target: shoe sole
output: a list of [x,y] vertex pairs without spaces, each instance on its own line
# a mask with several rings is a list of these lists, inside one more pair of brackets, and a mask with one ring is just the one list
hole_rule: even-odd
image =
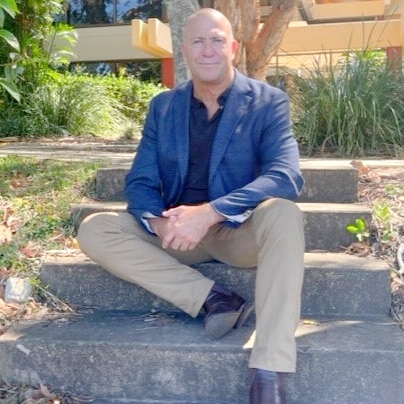
[[233,329],[237,329],[241,327],[246,321],[252,312],[254,308],[254,304],[250,303],[244,303],[239,309],[238,311],[228,312],[224,313],[220,313],[210,317],[205,323],[205,330],[209,336],[213,339],[220,339]]
[[234,327],[236,329],[242,327],[255,308],[254,303],[250,303],[246,302],[241,307],[241,313]]
[[219,339],[221,338],[234,328],[241,314],[237,311],[232,312],[220,313],[210,317],[205,323],[205,330],[209,336],[213,339]]

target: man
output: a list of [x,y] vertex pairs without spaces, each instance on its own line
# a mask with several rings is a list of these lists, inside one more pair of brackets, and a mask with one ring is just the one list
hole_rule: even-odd
[[257,267],[255,296],[256,336],[249,363],[251,378],[250,403],[283,403],[282,373],[296,371],[296,351],[294,333],[300,316],[300,300],[303,271],[304,238],[301,212],[293,201],[299,194],[304,183],[299,170],[297,145],[291,134],[288,97],[282,91],[243,76],[231,66],[237,47],[230,24],[222,13],[204,7],[192,15],[184,27],[182,52],[192,75],[192,80],[157,96],[152,100],[139,147],[131,169],[126,178],[125,192],[128,203],[127,213],[99,213],[88,217],[81,225],[78,236],[80,246],[87,255],[118,277],[141,286],[158,296],[174,304],[194,318],[203,309],[205,331],[213,338],[220,338],[244,323],[253,307],[243,298],[204,276],[188,265],[215,259],[239,267]]

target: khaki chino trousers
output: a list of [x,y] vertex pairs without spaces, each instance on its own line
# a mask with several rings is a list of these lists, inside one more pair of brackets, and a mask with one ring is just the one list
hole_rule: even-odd
[[235,266],[248,268],[257,267],[255,290],[256,332],[249,363],[249,367],[281,372],[294,372],[296,368],[296,354],[295,333],[300,317],[300,305],[304,266],[304,235],[302,214],[296,204],[287,200],[274,198],[266,201],[257,206],[250,218],[237,228],[232,228],[219,224],[214,226],[193,251],[180,251],[169,249],[162,249],[159,238],[146,232],[129,213],[96,213],[86,218],[79,228],[78,241],[83,252],[111,273],[124,280],[139,285],[155,295],[175,305],[194,318],[198,315],[214,282],[188,265],[213,260],[217,260]]

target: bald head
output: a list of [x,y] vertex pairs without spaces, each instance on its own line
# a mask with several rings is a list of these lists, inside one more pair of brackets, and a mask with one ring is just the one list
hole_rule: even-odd
[[205,90],[209,86],[216,86],[219,90],[223,90],[228,86],[232,79],[234,74],[232,64],[237,47],[237,43],[234,39],[230,22],[223,14],[216,10],[209,8],[202,8],[189,17],[184,27],[183,36],[183,41],[181,47],[182,53],[190,71],[194,84],[194,88],[204,86]]
[[224,14],[223,14],[217,10],[210,8],[201,8],[192,14],[187,20],[184,27],[183,32],[183,39],[189,37],[192,27],[204,20],[214,23],[219,25],[225,33],[229,40],[233,40],[233,33],[231,24]]

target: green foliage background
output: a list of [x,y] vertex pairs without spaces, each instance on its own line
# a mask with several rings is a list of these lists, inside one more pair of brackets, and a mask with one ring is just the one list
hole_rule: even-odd
[[[70,135],[88,135],[114,137],[131,137],[139,133],[139,129],[143,122],[150,98],[164,89],[160,86],[141,81],[129,76],[92,76],[80,70],[75,74],[69,73],[68,69],[72,52],[72,46],[75,42],[75,30],[63,23],[55,21],[56,16],[64,13],[65,2],[61,0],[17,0],[18,13],[14,16],[5,15],[4,26],[18,38],[21,50],[14,62],[19,73],[14,78],[18,100],[5,88],[0,89],[0,137],[11,136],[47,136]],[[11,49],[9,43],[2,41],[0,45],[0,64],[8,63]]]
[[331,153],[343,156],[385,155],[399,157],[404,155],[404,78],[401,71],[392,69],[382,51],[370,49],[346,53],[336,67],[330,66],[325,70],[318,65],[303,69],[303,74],[292,76],[293,85],[290,91],[292,102],[296,136],[305,151],[309,154],[323,153]]
[[165,89],[161,86],[143,82],[131,77],[102,76],[93,76],[86,74],[58,73],[54,72],[49,78],[46,84],[35,86],[29,85],[21,87],[22,100],[19,104],[10,98],[0,105],[0,136],[26,135],[33,136],[85,135],[112,137],[132,137],[138,134],[145,117],[150,98],[159,92]]
[[[16,0],[19,11],[15,16],[3,12],[4,18],[0,15],[0,24],[15,36],[20,45],[20,53],[13,52],[9,42],[0,40],[0,64],[10,66],[10,54],[13,68],[8,68],[9,81],[15,83],[21,102],[10,94],[10,88],[0,88],[0,136],[35,136],[80,135],[132,137],[139,132],[151,97],[165,89],[160,86],[140,81],[124,74],[99,77],[87,74],[79,69],[75,74],[68,73],[69,59],[76,35],[72,28],[55,20],[55,16],[63,14],[65,5],[64,0]],[[294,132],[304,154],[311,155],[335,154],[342,157],[365,156],[404,156],[404,102],[403,98],[404,80],[401,70],[393,70],[387,61],[383,50],[368,48],[358,51],[348,51],[336,66],[330,64],[326,69],[318,65],[302,67],[303,74],[287,73],[293,83],[287,90],[291,99]],[[1,0],[1,5],[14,0]]]

